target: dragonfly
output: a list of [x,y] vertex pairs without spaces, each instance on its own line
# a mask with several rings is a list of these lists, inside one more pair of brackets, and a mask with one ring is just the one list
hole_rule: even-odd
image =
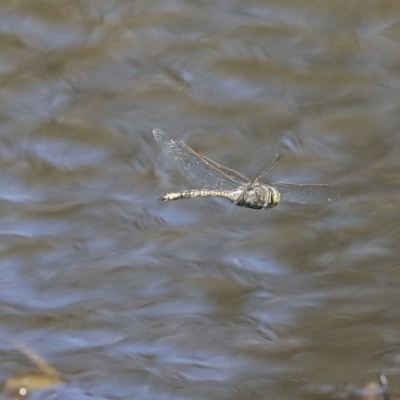
[[157,200],[168,201],[207,196],[213,196],[226,198],[236,205],[256,209],[268,209],[276,207],[281,201],[302,204],[313,204],[330,202],[336,199],[339,195],[338,191],[331,186],[324,184],[301,184],[280,182],[272,183],[265,183],[259,182],[278,161],[280,157],[277,153],[269,164],[258,174],[256,178],[251,180],[239,172],[223,166],[197,153],[179,139],[170,134],[159,129],[153,129],[154,138],[162,150],[176,165],[187,179],[198,188],[165,194]]

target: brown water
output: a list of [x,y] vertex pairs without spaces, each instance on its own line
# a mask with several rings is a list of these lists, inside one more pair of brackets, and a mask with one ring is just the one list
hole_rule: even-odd
[[[35,398],[180,400],[195,399],[291,399],[327,396],[347,381],[361,389],[380,370],[385,372],[394,391],[398,388],[400,350],[400,133],[400,3],[395,1],[268,0],[174,1],[21,1],[0,4],[0,316],[0,335],[26,343],[62,374],[66,382],[50,391],[35,394]],[[283,157],[268,177],[272,180],[330,183],[339,189],[342,198],[331,204],[307,206],[281,206],[265,212],[239,208],[226,201],[204,198],[165,203],[154,201],[163,193],[192,188],[159,149],[150,133],[154,127],[171,132],[202,154],[253,178],[277,150]],[[33,366],[9,342],[0,340],[1,381]]]

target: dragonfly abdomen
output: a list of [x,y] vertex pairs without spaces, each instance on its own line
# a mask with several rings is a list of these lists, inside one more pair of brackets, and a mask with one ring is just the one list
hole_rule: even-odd
[[172,193],[168,193],[162,196],[159,200],[165,201],[169,201],[197,197],[213,196],[222,197],[228,197],[229,191],[210,190],[206,189],[195,189],[191,190],[187,190],[180,192]]

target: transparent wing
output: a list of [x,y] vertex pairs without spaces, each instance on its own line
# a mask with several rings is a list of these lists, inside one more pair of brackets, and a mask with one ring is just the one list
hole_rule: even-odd
[[279,161],[280,157],[280,155],[276,153],[274,157],[267,166],[263,168],[263,169],[253,181],[253,182],[257,182],[271,170],[275,164]]
[[246,182],[246,178],[239,173],[224,167],[207,158],[196,153],[188,146],[172,135],[158,129],[154,129],[153,134],[158,144],[163,151],[179,168],[185,177],[193,184],[198,186],[198,188],[220,190],[228,190],[235,189],[244,182]]
[[204,160],[204,162],[208,163],[215,168],[232,179],[236,184],[241,185],[246,184],[250,182],[249,178],[248,178],[239,172],[232,169],[230,169],[219,164],[213,161],[202,155],[197,154],[198,156]]
[[278,190],[281,195],[281,200],[294,203],[305,204],[313,204],[329,202],[333,201],[339,197],[339,192],[334,188],[328,185],[322,184],[296,184],[279,182],[279,183],[270,184]]

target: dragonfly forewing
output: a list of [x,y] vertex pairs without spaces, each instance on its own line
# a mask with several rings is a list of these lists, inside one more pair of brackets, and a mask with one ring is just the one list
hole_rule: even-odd
[[197,154],[198,156],[215,168],[221,172],[230,179],[237,185],[242,185],[246,184],[251,180],[239,172],[221,165],[212,160],[211,160],[206,157],[202,155]]
[[158,129],[154,129],[153,134],[157,142],[166,155],[177,165],[183,174],[189,181],[200,189],[221,190],[230,190],[235,189],[244,182],[246,182],[246,178],[239,173],[228,169],[212,161],[205,157],[198,154],[181,141],[170,134]]
[[313,204],[324,203],[332,201],[339,197],[339,192],[334,188],[328,185],[322,184],[299,184],[278,182],[270,185],[274,187],[278,190],[281,195],[281,201],[288,202],[303,204]]

